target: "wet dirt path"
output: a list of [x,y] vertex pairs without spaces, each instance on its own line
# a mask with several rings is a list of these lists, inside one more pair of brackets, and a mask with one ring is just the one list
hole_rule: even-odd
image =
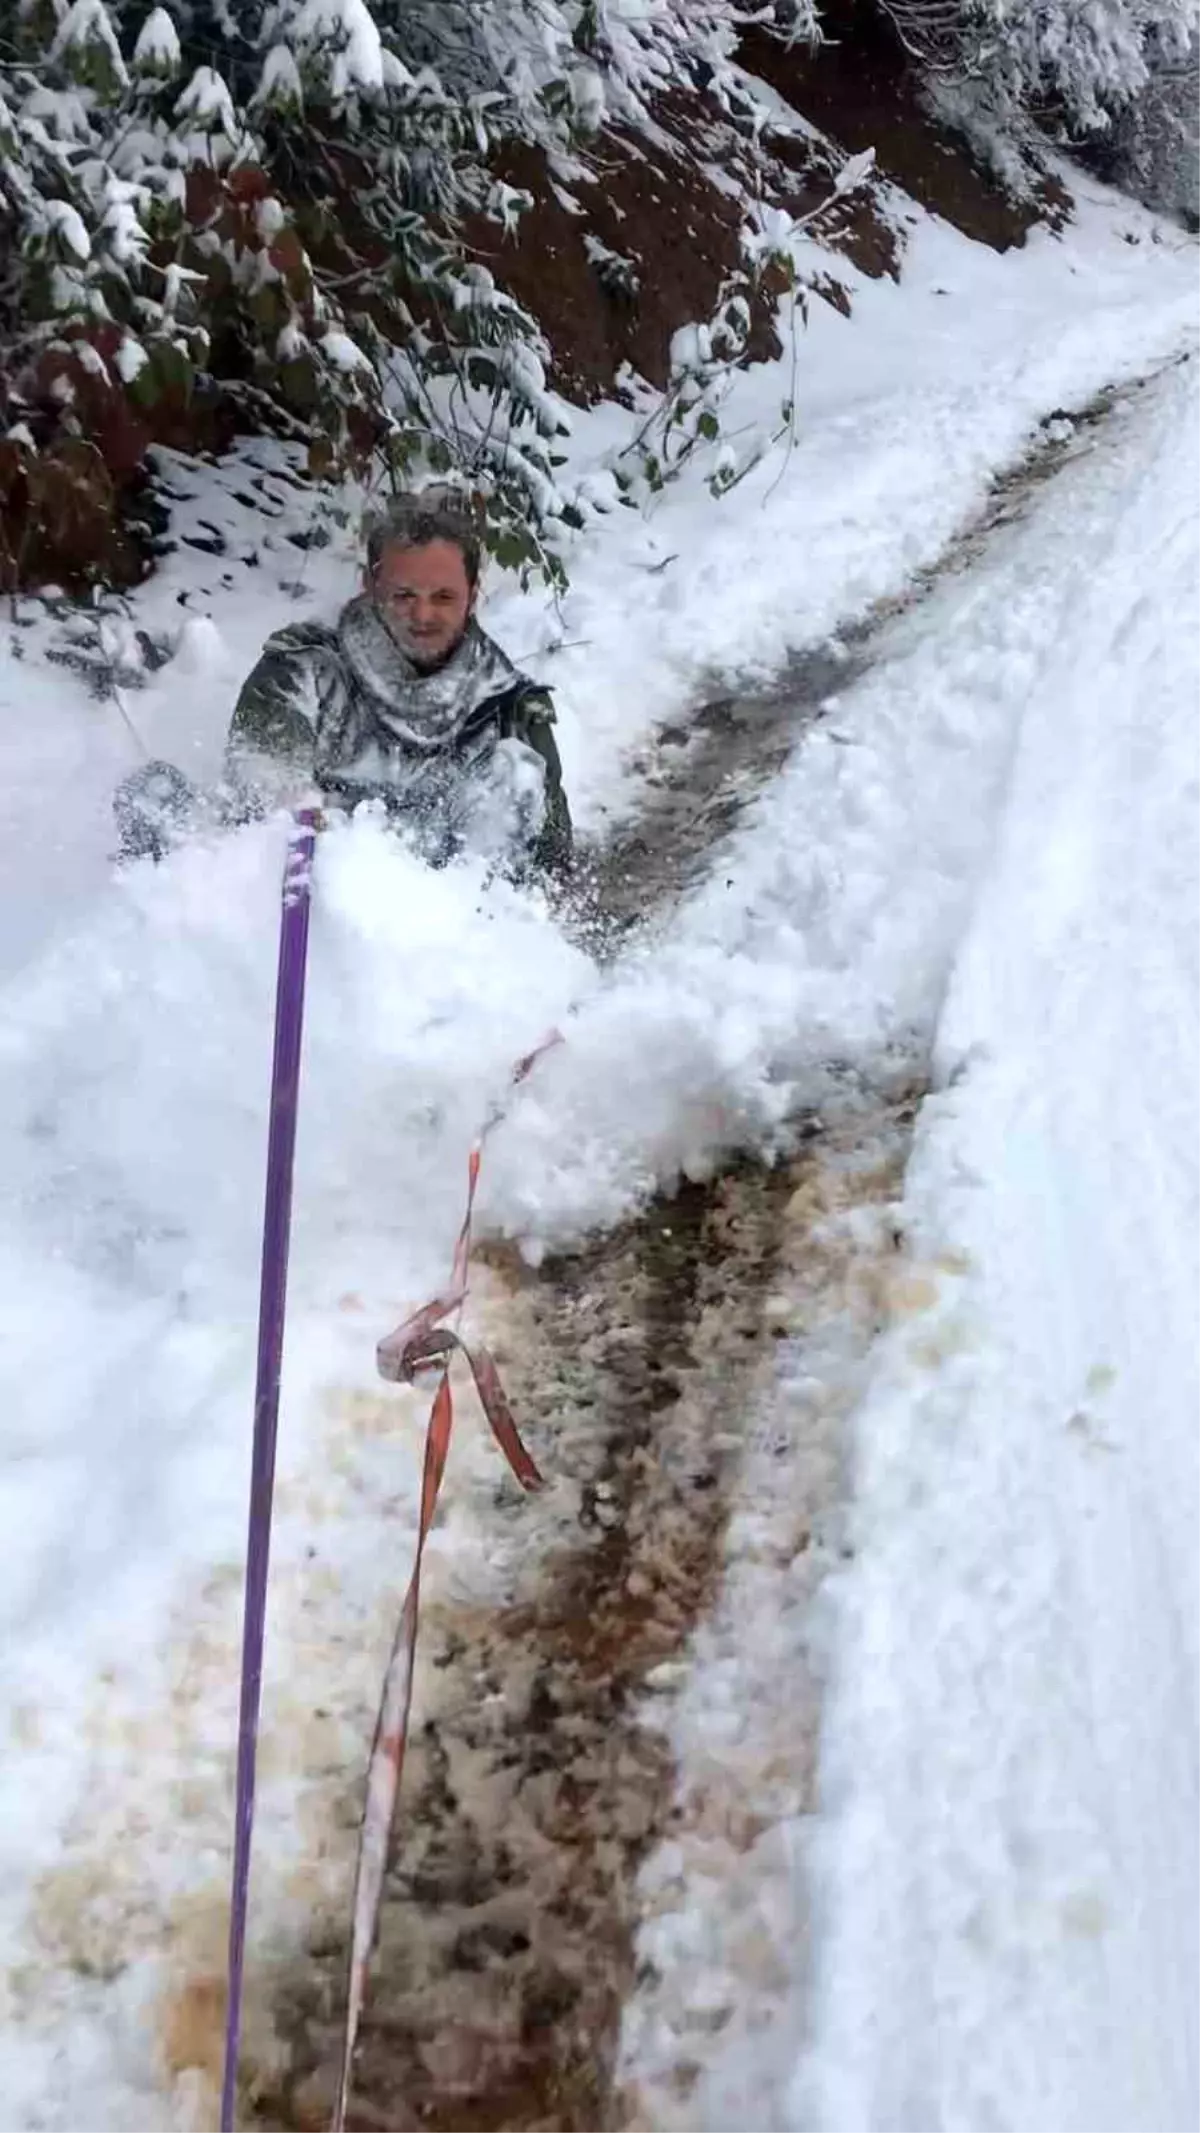
[[[780,1339],[778,1288],[819,1218],[887,1200],[897,1190],[919,1090],[903,1086],[881,1099],[859,1091],[840,1120],[814,1125],[788,1163],[737,1162],[707,1185],[687,1185],[588,1251],[546,1263],[535,1275],[493,1251],[490,1273],[507,1291],[508,1385],[530,1446],[557,1480],[547,1499],[525,1500],[505,1481],[493,1509],[501,1548],[519,1535],[522,1563],[501,1605],[429,1597],[416,1712],[348,2123],[359,2129],[555,2129],[575,2133],[629,2123],[614,2076],[621,2012],[636,1977],[637,1871],[649,1848],[683,1816],[668,1739],[646,1716],[646,1700],[712,1607],[722,1573],[725,1531],[747,1431],[771,1382]],[[344,1983],[345,1949],[318,1951],[275,2014],[293,2053],[287,2081],[259,2099],[257,2124],[306,2128],[328,2123]],[[846,1312],[847,1252],[823,1258],[806,1310]],[[878,1322],[873,1292],[859,1328],[864,1347]],[[810,1500],[800,1514],[805,1528],[822,1508]]]
[[[620,2019],[637,1977],[638,1871],[649,1850],[688,1819],[666,1735],[646,1707],[714,1606],[724,1577],[726,1531],[757,1405],[776,1380],[780,1340],[819,1342],[824,1324],[836,1322],[850,1375],[888,1312],[889,1204],[898,1194],[922,1084],[919,1067],[885,1088],[848,1090],[843,1110],[796,1124],[796,1150],[788,1162],[735,1161],[707,1185],[687,1185],[594,1246],[527,1271],[502,1250],[485,1255],[500,1302],[506,1383],[531,1448],[555,1484],[544,1499],[524,1500],[507,1480],[497,1485],[492,1512],[497,1559],[511,1564],[492,1597],[459,1597],[428,1578],[410,1745],[348,2120],[357,2129],[589,2133],[657,2121],[617,2080]],[[966,568],[1112,405],[1107,396],[1047,434],[1023,467],[996,484],[986,510],[936,571],[838,642],[799,656],[769,691],[708,701],[687,730],[662,730],[649,751],[647,800],[638,820],[587,860],[571,927],[607,955],[648,912],[670,906],[702,872],[722,838],[837,693],[879,656],[886,624],[951,570]],[[314,2128],[329,2123],[347,1950],[318,1945],[276,1998],[275,2026],[287,2045],[288,2073],[260,2089],[249,2116],[261,2128]],[[821,1461],[788,1529],[799,1554],[841,1487],[837,1450]],[[798,1683],[790,1758],[801,1799],[812,1789],[818,1702],[815,1684]],[[784,1328],[772,1301],[781,1287],[804,1304]],[[820,1241],[832,1220],[844,1242]]]

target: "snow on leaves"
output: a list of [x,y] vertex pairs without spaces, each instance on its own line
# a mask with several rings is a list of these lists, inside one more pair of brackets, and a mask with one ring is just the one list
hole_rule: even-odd
[[[248,428],[275,427],[308,443],[313,472],[332,475],[379,454],[393,479],[454,469],[482,495],[512,557],[546,563],[539,523],[559,507],[547,445],[566,425],[547,383],[538,327],[456,243],[456,219],[475,211],[514,226],[530,196],[496,183],[487,161],[505,136],[529,131],[506,77],[536,49],[542,129],[560,142],[599,117],[600,62],[574,43],[581,10],[540,0],[507,0],[485,12],[431,0],[297,0],[196,0],[144,10],[143,0],[56,0],[0,28],[5,100],[0,109],[0,205],[15,265],[0,343],[0,419],[48,443],[63,432],[87,435],[98,385],[152,416],[163,396],[178,404],[206,376]],[[567,91],[556,113],[552,91],[560,70]]]
[[164,7],[156,7],[146,19],[137,37],[132,54],[132,67],[139,76],[166,79],[172,78],[180,69],[182,54],[178,36],[173,20]]
[[917,60],[957,85],[971,84],[989,110],[1010,119],[1051,104],[1071,127],[1085,131],[1106,131],[1113,116],[1145,90],[1164,59],[1182,59],[1195,48],[1200,22],[1197,0],[1044,0],[1037,6],[1014,5],[1012,0],[881,0],[907,48]]
[[[735,60],[739,24],[764,12],[739,0],[362,0],[86,0],[45,0],[0,12],[0,234],[8,262],[0,315],[0,432],[20,424],[38,441],[100,436],[99,385],[150,423],[159,404],[177,408],[201,381],[245,429],[269,427],[306,443],[313,473],[333,476],[373,460],[390,482],[453,472],[482,500],[496,552],[554,575],[561,525],[575,523],[553,477],[564,412],[545,382],[547,352],[536,321],[468,256],[458,234],[467,217],[489,218],[511,233],[530,204],[530,193],[496,178],[495,151],[514,140],[544,148],[566,170],[604,127],[654,129],[654,99],[665,91],[710,97],[753,140],[766,116]],[[1002,0],[969,0],[974,54],[1014,98],[1052,93],[1084,120],[1139,88],[1150,53],[1185,42],[1198,0],[1053,0],[1033,11]],[[717,434],[723,382],[746,353],[751,288],[788,253],[789,233],[766,228],[767,207],[745,234],[746,274],[733,277],[712,320],[697,323],[643,457],[648,482]],[[637,301],[637,271],[609,246],[589,255],[614,299]],[[819,34],[813,0],[775,0],[775,27],[801,40]],[[889,0],[899,27],[955,14],[965,0]],[[869,155],[851,157],[834,183],[839,196],[870,176]],[[725,453],[713,486],[727,487],[738,471]]]

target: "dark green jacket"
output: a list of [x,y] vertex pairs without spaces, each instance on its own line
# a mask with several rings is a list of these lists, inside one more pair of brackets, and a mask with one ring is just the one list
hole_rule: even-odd
[[275,797],[308,783],[345,805],[380,797],[392,813],[415,826],[432,858],[441,861],[468,843],[480,808],[500,804],[518,853],[541,868],[564,869],[571,859],[572,829],[553,730],[554,712],[549,692],[520,673],[473,620],[447,665],[431,675],[413,669],[369,597],[351,601],[333,626],[302,622],[273,635],[239,695],[230,730],[227,765],[235,783]]

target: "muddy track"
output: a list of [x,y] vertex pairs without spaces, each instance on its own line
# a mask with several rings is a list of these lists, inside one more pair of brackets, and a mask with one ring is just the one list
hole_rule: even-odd
[[[410,1748],[354,2081],[350,2126],[361,2129],[591,2133],[655,2120],[616,2084],[619,2020],[637,1978],[638,1870],[649,1849],[687,1818],[665,1732],[646,1717],[658,1674],[683,1658],[722,1586],[727,1525],[758,1402],[775,1380],[779,1339],[819,1342],[825,1322],[851,1326],[853,1352],[864,1355],[886,1309],[887,1272],[847,1215],[886,1208],[898,1193],[922,1084],[919,1072],[889,1088],[847,1090],[840,1111],[797,1124],[794,1156],[772,1167],[741,1159],[707,1185],[687,1185],[593,1247],[529,1271],[502,1250],[486,1255],[498,1297],[506,1381],[532,1450],[554,1482],[544,1497],[527,1501],[505,1480],[486,1513],[498,1565],[492,1591],[462,1597],[428,1576]],[[648,911],[670,905],[694,881],[751,796],[767,783],[829,700],[879,655],[887,622],[922,599],[947,571],[966,567],[1111,407],[1111,394],[1055,428],[1021,467],[995,485],[986,509],[937,569],[835,643],[798,656],[771,690],[710,700],[687,731],[661,730],[649,751],[649,792],[640,819],[587,861],[572,928],[607,954]],[[252,2121],[265,2128],[312,2128],[328,2123],[344,1992],[346,1947],[318,1945],[276,1997],[275,2027],[287,2045],[288,2075],[257,2092]],[[794,1736],[783,1749],[809,1786],[816,1739],[816,1689],[799,1687]],[[841,1488],[835,1457],[789,1524],[799,1553]],[[780,1289],[804,1302],[785,1329],[771,1306]]]
[[984,504],[935,564],[917,573],[901,595],[878,602],[867,615],[819,644],[796,650],[769,685],[743,691],[723,687],[706,697],[685,723],[659,727],[636,763],[647,785],[638,815],[599,847],[581,854],[579,884],[567,917],[572,930],[601,958],[618,950],[633,928],[676,900],[701,877],[719,841],[735,827],[746,807],[778,772],[801,740],[865,671],[886,656],[886,632],[898,617],[917,609],[946,578],[975,566],[996,533],[1021,518],[1040,489],[1074,458],[1091,448],[1095,432],[1152,380],[1104,390],[1080,409],[1055,411],[1045,418],[1027,454],[992,480]]
[[[638,1865],[676,1818],[675,1773],[665,1734],[645,1716],[655,1672],[679,1658],[716,1597],[734,1477],[782,1336],[770,1304],[798,1224],[895,1193],[919,1090],[899,1089],[884,1103],[860,1095],[839,1123],[814,1128],[788,1164],[737,1163],[708,1185],[688,1185],[589,1251],[527,1273],[502,1251],[491,1254],[493,1277],[506,1285],[512,1357],[506,1375],[529,1442],[557,1481],[545,1500],[526,1501],[505,1483],[493,1509],[501,1549],[517,1540],[523,1563],[501,1605],[429,1598],[419,1700],[356,2073],[350,2125],[364,2129],[425,2127],[453,2133],[522,2128],[580,2133],[627,2122],[613,2081],[621,2011],[635,1978]],[[259,2125],[314,2128],[327,2122],[344,1982],[345,1948],[317,1952],[275,2015],[293,2050],[287,2085],[259,2098]],[[830,1309],[845,1310],[845,1262],[829,1258]],[[881,1109],[889,1132],[882,1166],[878,1153]]]
[[[506,1491],[498,1517],[523,1522],[532,1569],[498,1610],[440,1610],[426,1628],[426,1702],[412,1748],[355,2088],[353,2123],[366,2127],[598,2127],[605,2124],[619,2010],[632,1977],[632,1879],[644,1848],[669,1815],[672,1771],[661,1739],[639,1725],[636,1696],[654,1667],[677,1652],[711,1599],[726,1508],[725,1457],[711,1446],[713,1404],[747,1367],[760,1297],[774,1254],[787,1175],[743,1168],[705,1188],[689,1187],[589,1253],[545,1266],[537,1280],[513,1273],[520,1367],[507,1372],[526,1436],[559,1483],[554,1502],[527,1506]],[[326,2077],[292,2092],[295,2124],[314,2089],[319,2124],[334,2034],[311,2039]],[[336,2008],[343,1978],[337,1962],[320,1997]]]

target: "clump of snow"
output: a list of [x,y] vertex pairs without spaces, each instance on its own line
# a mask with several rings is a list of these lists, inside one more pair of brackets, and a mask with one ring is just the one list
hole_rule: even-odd
[[223,134],[230,141],[236,140],[238,132],[237,120],[229,90],[219,74],[209,67],[200,67],[193,74],[189,82],[176,99],[175,112],[180,120],[189,119],[207,132]]
[[173,19],[164,7],[155,7],[143,22],[134,46],[133,60],[136,71],[157,75],[171,75],[178,70],[182,57],[178,34]]
[[58,59],[64,55],[94,47],[104,52],[106,61],[116,81],[123,83],[127,76],[118,40],[103,0],[73,0],[62,16],[50,46],[50,59]]
[[569,71],[568,84],[573,108],[577,123],[585,133],[598,131],[603,125],[606,112],[606,96],[603,78],[596,69],[585,66],[575,66]]
[[47,232],[58,237],[77,259],[85,260],[91,257],[91,242],[85,226],[76,208],[69,202],[59,199],[51,199],[44,202],[41,211],[41,220]]
[[542,827],[545,814],[545,762],[537,752],[513,736],[500,742],[487,765],[485,775],[467,789],[465,811],[458,825],[467,851],[501,863],[513,852],[527,849]]
[[384,85],[383,54],[379,32],[365,0],[302,0],[290,24],[291,35],[302,48],[333,47],[332,72],[335,89],[341,92],[351,86],[378,89]]
[[336,368],[344,372],[360,370],[370,371],[372,367],[368,358],[348,334],[338,328],[331,328],[322,334],[317,344],[325,358]]
[[128,384],[147,366],[148,358],[143,345],[127,332],[123,337],[116,352],[115,363],[122,380]]
[[302,81],[295,58],[287,45],[275,44],[268,51],[264,60],[255,100],[301,105],[303,101]]
[[195,615],[184,620],[176,639],[173,664],[176,671],[195,676],[214,676],[227,672],[230,664],[228,651],[224,643],[220,629],[211,615]]
[[139,187],[117,177],[110,172],[106,176],[101,232],[111,258],[124,266],[142,261],[151,241],[139,217]]

